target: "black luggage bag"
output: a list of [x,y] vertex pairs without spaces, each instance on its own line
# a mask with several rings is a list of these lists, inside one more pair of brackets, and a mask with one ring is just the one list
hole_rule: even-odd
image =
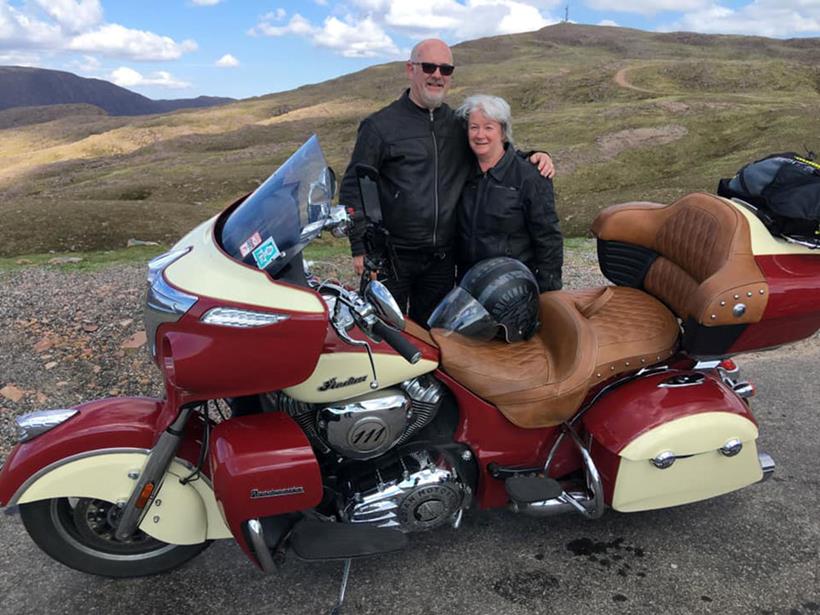
[[805,157],[789,152],[769,156],[744,166],[733,178],[721,179],[718,186],[718,195],[728,198],[739,198],[756,207],[760,218],[773,234],[816,239],[820,238],[820,165],[813,160],[813,153]]

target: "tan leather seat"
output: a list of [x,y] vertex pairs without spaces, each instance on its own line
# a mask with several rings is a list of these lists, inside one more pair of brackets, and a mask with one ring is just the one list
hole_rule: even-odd
[[606,287],[573,292],[558,291],[541,294],[540,300],[541,327],[537,335],[528,341],[509,344],[502,341],[480,342],[438,329],[431,330],[431,335],[440,348],[442,368],[477,395],[496,405],[509,420],[520,427],[532,428],[556,425],[566,420],[576,412],[591,386],[612,376],[666,359],[676,349],[679,332],[677,320],[662,304],[642,291],[628,288]]
[[[612,206],[601,212],[593,222],[592,231],[597,238],[608,241],[616,241],[648,248],[659,255],[652,264],[642,282],[646,291],[660,299],[683,320],[690,318],[707,327],[756,323],[761,320],[768,300],[768,285],[754,258],[748,221],[729,201],[704,193],[692,193],[669,205],[645,202],[635,202]],[[744,313],[736,316],[732,309],[740,301],[744,306]]]

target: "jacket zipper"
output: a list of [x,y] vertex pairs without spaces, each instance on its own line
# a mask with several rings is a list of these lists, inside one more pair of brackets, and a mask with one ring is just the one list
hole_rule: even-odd
[[480,209],[483,202],[486,196],[486,192],[488,188],[488,177],[487,172],[483,173],[476,190],[476,197],[472,212],[473,216],[472,221],[472,225],[470,258],[470,262],[475,262],[477,258],[477,213]]
[[434,118],[434,114],[433,110],[429,110],[431,133],[434,149],[434,213],[435,217],[434,221],[433,240],[433,248],[435,248],[437,243],[437,232],[439,212],[439,203],[438,168],[438,161],[437,142],[435,133]]

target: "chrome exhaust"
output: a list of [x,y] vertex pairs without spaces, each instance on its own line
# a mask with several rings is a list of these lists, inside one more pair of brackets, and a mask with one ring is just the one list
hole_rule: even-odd
[[592,509],[593,498],[588,493],[581,491],[566,492],[557,498],[530,503],[510,502],[509,509],[513,512],[520,513],[536,517],[549,517],[570,512],[578,512],[579,505],[587,509]]
[[768,454],[764,452],[758,452],[758,458],[763,474],[760,482],[764,482],[770,478],[773,475],[776,468],[776,464],[773,458]]
[[273,572],[275,569],[274,561],[270,551],[267,546],[264,537],[264,531],[259,519],[250,519],[245,524],[252,549],[263,572],[267,574]]

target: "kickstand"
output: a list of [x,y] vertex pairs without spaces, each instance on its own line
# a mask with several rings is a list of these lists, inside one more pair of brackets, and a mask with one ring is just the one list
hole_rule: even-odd
[[344,562],[344,566],[338,601],[335,607],[331,610],[330,615],[341,615],[342,611],[342,606],[344,601],[346,588],[349,577],[352,559],[346,559]]

